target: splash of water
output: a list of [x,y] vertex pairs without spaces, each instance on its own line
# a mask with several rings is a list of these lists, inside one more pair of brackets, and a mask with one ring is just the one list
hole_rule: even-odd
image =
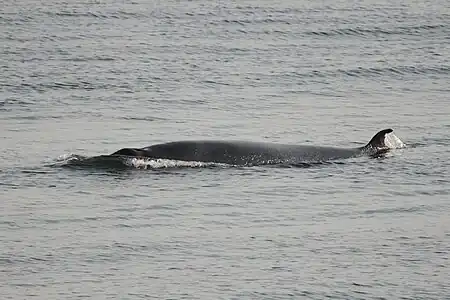
[[390,133],[385,136],[385,144],[391,149],[397,149],[404,148],[406,147],[405,143],[398,138],[394,133]]
[[78,155],[71,153],[67,154],[63,154],[59,156],[56,158],[56,162],[66,162],[82,160],[86,158],[85,156]]
[[126,165],[139,169],[152,169],[175,168],[180,168],[184,167],[195,168],[201,168],[214,166],[215,167],[224,167],[231,166],[226,164],[209,162],[189,161],[184,161],[165,159],[159,159],[137,158],[127,158],[125,162]]

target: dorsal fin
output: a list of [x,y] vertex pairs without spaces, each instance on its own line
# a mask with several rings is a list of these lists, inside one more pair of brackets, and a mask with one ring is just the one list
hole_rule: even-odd
[[367,145],[362,148],[368,149],[367,148],[379,149],[382,149],[387,147],[385,143],[385,135],[394,131],[391,129],[385,129],[380,131],[370,140],[370,141]]

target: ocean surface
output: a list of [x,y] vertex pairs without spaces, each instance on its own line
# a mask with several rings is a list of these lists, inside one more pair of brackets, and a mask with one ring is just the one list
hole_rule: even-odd
[[[5,0],[0,7],[0,293],[2,299],[450,299],[450,3],[446,0],[422,1],[303,1],[203,1],[57,1]],[[376,132],[389,127],[407,147],[394,149],[384,158],[365,157],[301,166],[233,166],[194,162],[134,160],[120,164],[72,165],[78,158],[109,154],[125,147],[144,147],[155,143],[189,139],[227,139],[347,147],[364,146]]]

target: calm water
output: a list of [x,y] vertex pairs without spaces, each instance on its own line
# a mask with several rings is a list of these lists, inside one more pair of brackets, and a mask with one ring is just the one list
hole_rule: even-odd
[[[0,206],[0,293],[3,299],[142,299],[450,299],[450,161],[450,6],[448,1],[236,1],[107,1],[5,1],[0,7]],[[365,143],[379,130],[391,127],[406,146],[381,159],[360,158],[306,168],[290,167],[237,167],[190,163],[157,162],[111,167],[68,168],[66,162],[74,155],[92,156],[111,153],[123,147],[143,147],[158,142],[195,138],[235,139],[354,147]]]

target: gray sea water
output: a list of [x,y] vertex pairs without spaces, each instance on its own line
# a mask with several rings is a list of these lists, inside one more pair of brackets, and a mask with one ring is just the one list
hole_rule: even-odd
[[[450,149],[450,5],[448,1],[367,1],[277,1],[273,0],[247,1],[45,1],[5,0],[0,7],[0,294],[2,299],[450,299]],[[306,167],[284,166],[239,167],[171,161],[133,163],[119,167],[98,165],[82,168],[70,167],[69,161],[75,157],[108,154],[125,147],[144,147],[154,143],[186,139],[229,139],[353,147],[367,143],[377,131],[390,127],[407,147],[391,151],[387,157],[377,159],[365,157]]]

